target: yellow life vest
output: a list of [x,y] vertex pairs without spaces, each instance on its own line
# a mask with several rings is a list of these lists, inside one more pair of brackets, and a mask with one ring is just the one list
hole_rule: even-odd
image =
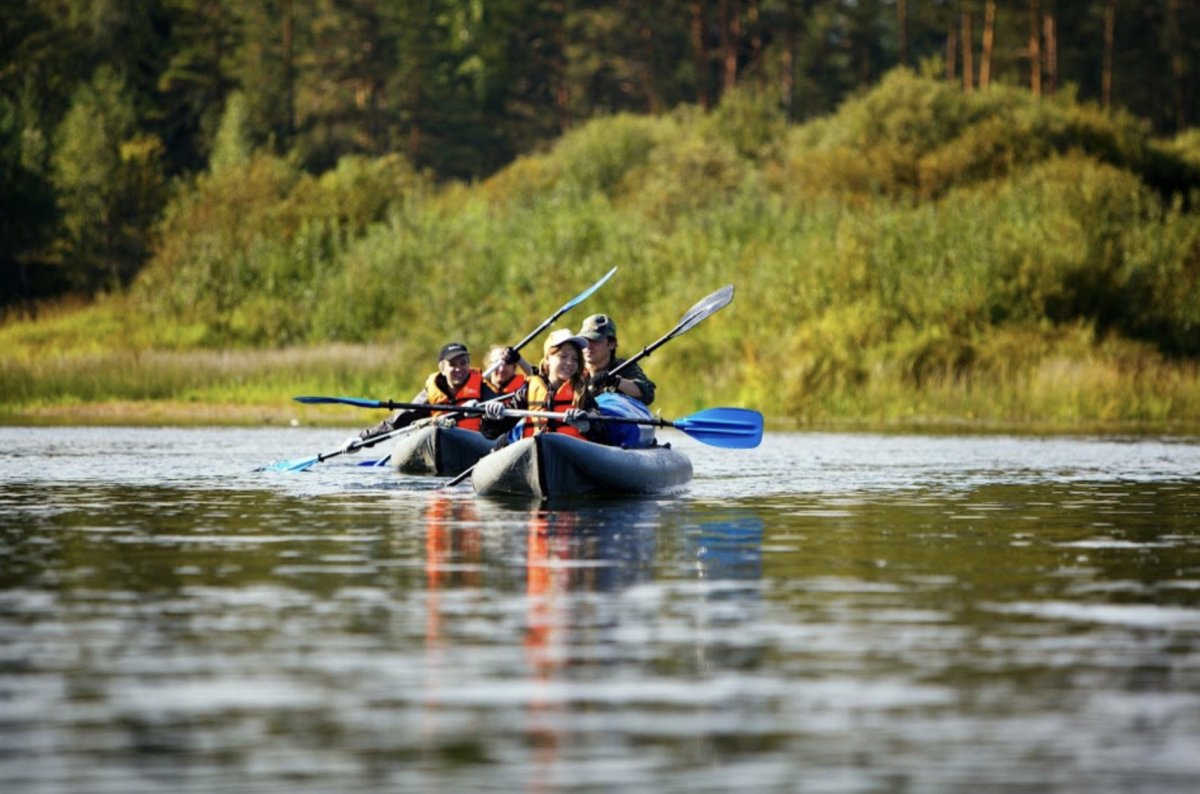
[[[574,390],[570,382],[564,382],[551,397],[548,393],[548,384],[540,377],[534,376],[529,379],[528,384],[527,402],[530,410],[540,410],[556,412],[562,412],[574,407]],[[573,426],[559,421],[541,418],[526,417],[523,437],[529,437],[537,433],[548,432],[562,433],[583,439],[583,435]]]

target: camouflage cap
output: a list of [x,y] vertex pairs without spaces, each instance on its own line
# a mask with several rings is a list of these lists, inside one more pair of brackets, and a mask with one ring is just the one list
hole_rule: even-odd
[[615,322],[608,316],[603,314],[596,314],[586,318],[583,322],[579,335],[589,340],[596,341],[606,338],[611,339],[617,339],[617,330]]

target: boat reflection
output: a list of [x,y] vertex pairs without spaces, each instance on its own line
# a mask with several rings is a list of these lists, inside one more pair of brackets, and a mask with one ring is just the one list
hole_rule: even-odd
[[446,587],[479,587],[482,581],[482,564],[483,536],[475,504],[471,500],[451,499],[434,493],[425,509],[425,569],[427,593],[426,608],[426,638],[428,647],[440,645],[442,632],[439,592]]
[[[521,660],[505,659],[498,687],[520,686],[524,710],[522,741],[529,753],[528,790],[552,791],[571,778],[567,763],[579,743],[592,740],[576,721],[581,701],[594,702],[602,713],[606,697],[621,697],[619,681],[657,675],[644,667],[670,645],[673,664],[692,667],[701,676],[731,655],[757,652],[725,640],[760,604],[762,519],[743,508],[730,510],[674,500],[500,502],[434,494],[425,510],[426,652],[428,687],[425,695],[427,736],[435,745],[442,728],[438,693],[447,691],[449,669],[461,661],[450,657],[455,638],[443,645],[443,631],[457,631],[443,622],[451,614],[480,620],[480,613],[464,612],[464,605],[477,604],[489,615],[505,616],[496,631],[509,631],[508,618],[519,616]],[[450,589],[472,593],[449,596]],[[660,647],[648,654],[647,642]]]

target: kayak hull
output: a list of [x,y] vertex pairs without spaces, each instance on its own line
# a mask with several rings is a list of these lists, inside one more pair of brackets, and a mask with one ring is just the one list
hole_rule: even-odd
[[589,442],[563,434],[549,433],[521,439],[479,460],[472,474],[472,483],[478,493],[486,495],[506,494],[549,498],[585,495],[651,495],[681,490],[693,478],[692,464],[686,456],[667,445],[638,449],[628,449]]
[[399,473],[451,477],[466,471],[490,451],[495,442],[476,432],[453,427],[431,425],[402,436],[393,447],[391,454],[391,467]]

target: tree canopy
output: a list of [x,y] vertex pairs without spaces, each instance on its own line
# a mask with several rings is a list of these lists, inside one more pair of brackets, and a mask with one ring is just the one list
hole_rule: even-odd
[[145,263],[170,180],[189,180],[240,147],[285,157],[312,175],[334,169],[344,157],[401,155],[416,169],[442,181],[483,179],[595,117],[621,113],[659,115],[687,105],[713,110],[731,90],[751,88],[769,98],[791,123],[824,117],[901,64],[971,92],[995,85],[1023,86],[1041,97],[1061,92],[1142,118],[1159,135],[1181,134],[1199,115],[1200,40],[1183,32],[1200,29],[1200,5],[1180,0],[669,0],[653,3],[601,0],[14,0],[0,20],[0,133],[6,226],[21,226],[0,245],[1,307],[70,290],[94,291],[127,284]]

